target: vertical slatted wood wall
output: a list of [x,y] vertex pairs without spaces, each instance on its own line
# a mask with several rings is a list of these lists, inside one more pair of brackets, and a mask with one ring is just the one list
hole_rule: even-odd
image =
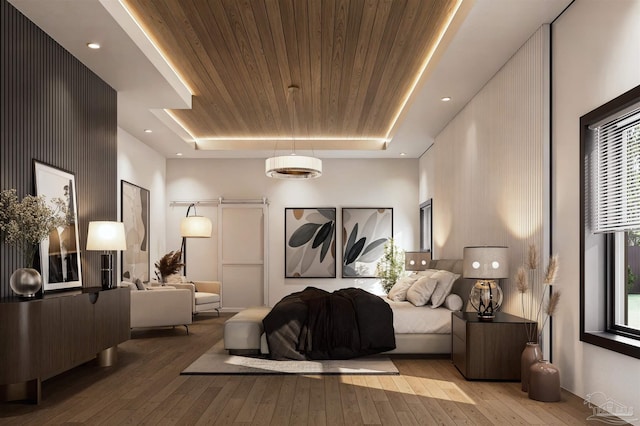
[[[75,174],[78,200],[78,217],[81,251],[83,286],[99,286],[99,253],[85,251],[88,222],[92,220],[117,220],[117,94],[114,90],[18,11],[5,0],[1,0],[0,87],[1,98],[0,127],[0,189],[16,188],[19,196],[35,193],[32,163],[34,159],[71,172]],[[23,266],[22,256],[14,247],[0,244],[0,297],[12,295],[8,284],[10,274],[17,268]]]
[[[549,252],[550,210],[549,180],[550,176],[549,87],[549,26],[542,26],[518,51],[436,138],[434,145],[428,150],[421,162],[427,176],[422,175],[423,197],[433,198],[433,227],[435,254],[436,258],[461,258],[464,246],[483,245],[502,245],[510,247],[510,276],[514,276],[518,267],[526,260],[529,244],[536,244],[544,266]],[[502,281],[505,298],[503,310],[518,315],[522,315],[522,307],[514,278]]]

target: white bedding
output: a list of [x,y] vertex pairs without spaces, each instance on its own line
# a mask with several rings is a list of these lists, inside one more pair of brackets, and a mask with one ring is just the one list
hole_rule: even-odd
[[407,301],[398,302],[390,300],[386,297],[381,297],[391,306],[393,313],[393,325],[396,334],[433,333],[432,334],[451,334],[451,321],[452,311],[444,307],[440,307],[434,309],[429,306],[423,306],[417,307]]

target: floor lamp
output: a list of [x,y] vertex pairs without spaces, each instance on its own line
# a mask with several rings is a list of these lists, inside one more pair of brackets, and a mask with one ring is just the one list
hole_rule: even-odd
[[112,251],[127,250],[126,242],[124,224],[120,222],[106,221],[92,221],[89,224],[86,250],[91,251],[102,251],[101,260],[101,285],[103,289],[114,288],[112,273],[113,269],[113,260]]
[[[180,229],[182,240],[181,249],[183,257],[183,271],[185,278],[187,274],[186,238],[210,238],[212,234],[212,223],[210,219],[196,214],[196,207],[194,202],[188,206],[186,215],[181,222]],[[192,206],[194,210],[194,215],[189,216]]]

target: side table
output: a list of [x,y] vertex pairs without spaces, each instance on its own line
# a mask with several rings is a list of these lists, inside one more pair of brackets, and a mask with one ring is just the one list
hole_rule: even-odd
[[[526,324],[532,321],[502,312],[498,312],[492,321],[480,320],[475,312],[452,312],[452,362],[467,380],[493,380],[520,381],[520,358],[527,341]],[[537,324],[533,325],[537,330]]]

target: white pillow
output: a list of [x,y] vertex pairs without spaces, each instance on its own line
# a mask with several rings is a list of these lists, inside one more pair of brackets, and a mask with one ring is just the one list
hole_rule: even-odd
[[461,311],[462,307],[463,307],[464,303],[462,299],[458,294],[452,293],[447,296],[444,302],[444,306],[448,309],[452,311]]
[[436,279],[438,282],[436,288],[431,296],[432,308],[436,308],[442,305],[449,294],[450,294],[453,284],[460,276],[459,274],[455,274],[451,272],[443,270],[440,270],[431,276],[432,279]]
[[427,270],[418,271],[416,274],[419,276],[425,277],[429,277],[431,276],[439,270],[431,269],[425,269]]
[[419,278],[409,289],[407,293],[406,299],[414,305],[417,306],[423,306],[427,304],[436,288],[437,284],[437,280],[436,280],[431,277],[425,276]]
[[389,291],[387,296],[390,300],[397,301],[405,301],[407,296],[407,292],[410,287],[415,283],[419,276],[412,275],[410,276],[403,277],[395,283]]

